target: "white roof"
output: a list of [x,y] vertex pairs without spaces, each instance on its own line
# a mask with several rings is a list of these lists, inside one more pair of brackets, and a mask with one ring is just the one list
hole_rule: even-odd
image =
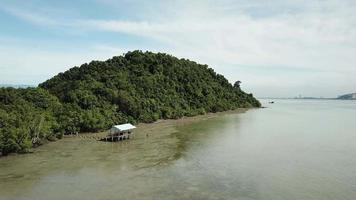
[[120,131],[124,131],[129,130],[136,128],[136,127],[129,123],[125,123],[127,124],[115,125],[111,128],[114,128]]

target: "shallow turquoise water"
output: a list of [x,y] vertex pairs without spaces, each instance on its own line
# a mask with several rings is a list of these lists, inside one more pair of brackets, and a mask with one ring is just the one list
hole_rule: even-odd
[[7,157],[0,159],[0,199],[148,199],[269,199],[273,200],[300,199],[332,200],[337,199],[356,199],[356,101],[316,100],[275,100],[276,104],[267,104],[267,100],[261,100],[267,108],[250,110],[244,113],[236,113],[222,114],[217,117],[185,123],[172,123],[167,125],[147,126],[145,131],[149,133],[149,138],[142,134],[131,140],[120,143],[107,143],[76,139],[67,139],[43,146],[33,154]]

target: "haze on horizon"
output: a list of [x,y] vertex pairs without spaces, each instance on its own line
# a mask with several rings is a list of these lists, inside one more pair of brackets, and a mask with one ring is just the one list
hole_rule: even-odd
[[120,0],[36,1],[0,0],[0,84],[38,84],[58,73],[92,60],[105,60],[128,51],[137,49],[168,53],[178,57],[190,59],[209,66],[226,77],[232,83],[237,80],[242,81],[242,88],[258,97],[293,97],[298,95],[332,97],[347,93],[356,92],[356,55],[356,0],[336,0],[314,1],[298,0],[252,1],[232,0],[214,1],[159,1],[151,2],[140,0],[136,1]]

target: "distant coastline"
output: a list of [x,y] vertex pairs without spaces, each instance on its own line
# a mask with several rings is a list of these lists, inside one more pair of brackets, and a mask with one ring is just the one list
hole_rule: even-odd
[[348,99],[338,98],[340,97],[336,98],[328,98],[312,97],[304,97],[300,98],[292,97],[259,97],[256,99],[276,99],[285,100],[283,99],[288,100],[356,100],[356,99]]
[[347,94],[339,96],[338,99],[345,100],[356,100],[356,93],[349,93],[351,94]]
[[306,96],[308,97],[303,97],[300,95],[297,97],[258,97],[258,99],[286,99],[291,100],[289,99],[302,100],[356,100],[356,93],[350,93],[348,94],[340,95],[337,97],[314,97]]
[[20,84],[0,84],[0,88],[12,87],[13,88],[25,88],[38,87],[35,85]]

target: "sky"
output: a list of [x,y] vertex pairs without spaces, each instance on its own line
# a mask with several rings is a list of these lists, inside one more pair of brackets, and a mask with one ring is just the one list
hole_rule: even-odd
[[158,0],[154,1],[140,0],[25,0],[0,0],[0,84],[23,84],[36,85],[69,68],[95,60],[105,60],[117,55],[121,55],[128,51],[137,50],[168,53],[180,58],[187,58],[209,66],[224,76],[232,83],[238,80],[242,81],[241,87],[246,91],[258,97],[292,97],[299,96],[334,97],[346,93],[356,92],[356,1],[352,0],[225,0],[210,0]]

